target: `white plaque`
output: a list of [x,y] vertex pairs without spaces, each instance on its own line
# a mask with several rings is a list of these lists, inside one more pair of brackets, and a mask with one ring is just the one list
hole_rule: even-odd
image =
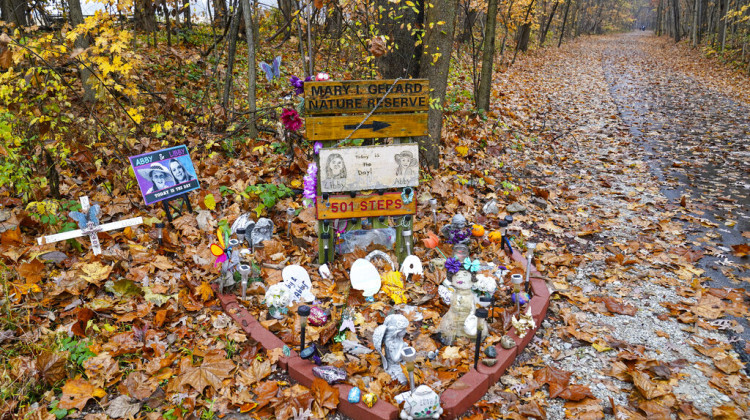
[[418,185],[419,170],[418,143],[409,143],[396,145],[357,147],[324,149],[320,150],[320,166],[319,170],[322,192],[335,192],[369,190],[393,188],[414,187]]

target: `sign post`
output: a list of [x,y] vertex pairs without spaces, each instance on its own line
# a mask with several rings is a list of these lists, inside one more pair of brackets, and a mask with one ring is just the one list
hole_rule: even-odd
[[[306,82],[305,86],[306,138],[311,141],[321,141],[324,145],[318,157],[319,178],[316,210],[319,223],[319,263],[324,264],[333,260],[337,234],[362,228],[364,218],[373,229],[392,227],[396,229],[395,249],[400,263],[411,252],[403,236],[411,236],[413,216],[416,211],[414,187],[418,186],[419,168],[418,145],[409,138],[428,135],[427,127],[429,104],[429,82],[425,79]],[[343,139],[382,139],[393,138],[392,144],[360,147],[338,147]]]

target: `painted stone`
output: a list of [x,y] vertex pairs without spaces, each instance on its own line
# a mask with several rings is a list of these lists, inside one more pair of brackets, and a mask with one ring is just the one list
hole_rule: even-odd
[[509,349],[512,348],[517,345],[516,344],[514,340],[509,336],[507,335],[502,336],[502,337],[500,342],[502,347],[505,349]]
[[367,393],[363,396],[362,401],[370,408],[372,408],[377,401],[378,397],[373,393]]
[[328,320],[328,316],[325,311],[321,308],[317,306],[312,306],[310,311],[310,315],[308,317],[308,324],[315,326],[321,326],[325,324]]
[[316,298],[310,291],[312,284],[309,274],[302,266],[296,265],[288,265],[282,271],[283,284],[287,286],[291,293],[291,303],[295,303],[301,300],[305,302],[311,302]]
[[331,366],[316,366],[312,368],[312,371],[315,376],[323,379],[331,385],[345,380],[347,376],[346,371],[342,369]]
[[425,385],[421,385],[412,391],[408,391],[398,395],[395,398],[396,402],[404,404],[403,408],[400,413],[400,418],[410,420],[415,419],[438,419],[444,410],[440,406],[440,399],[436,392]]
[[487,346],[484,351],[485,355],[491,358],[495,358],[497,355],[497,351],[495,347],[491,345],[489,346]]
[[360,400],[361,396],[361,392],[359,388],[355,387],[351,389],[350,390],[348,394],[348,402],[354,404],[358,403]]
[[481,360],[483,364],[490,367],[495,365],[497,363],[497,359],[493,358],[485,358]]
[[307,359],[311,357],[316,351],[317,350],[315,345],[314,344],[308,347],[307,347],[300,352],[300,357],[303,359]]
[[376,267],[370,262],[365,259],[357,259],[352,265],[350,272],[350,278],[353,289],[362,290],[365,297],[371,297],[379,291],[381,286],[381,278]]
[[455,290],[452,286],[449,286],[450,282],[446,281],[444,283],[438,286],[438,294],[444,304],[449,306],[451,303],[451,298]]
[[421,260],[417,256],[413,255],[408,255],[404,260],[401,266],[400,270],[403,275],[407,276],[411,274],[423,275],[423,268]]

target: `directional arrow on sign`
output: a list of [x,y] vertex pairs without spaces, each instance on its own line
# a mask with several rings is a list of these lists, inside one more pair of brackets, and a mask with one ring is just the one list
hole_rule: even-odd
[[[372,129],[373,131],[377,131],[391,126],[391,124],[384,122],[378,121],[374,121],[370,124],[364,124],[359,127],[359,129]],[[357,123],[352,125],[344,125],[344,129],[348,130],[352,130],[357,129]]]

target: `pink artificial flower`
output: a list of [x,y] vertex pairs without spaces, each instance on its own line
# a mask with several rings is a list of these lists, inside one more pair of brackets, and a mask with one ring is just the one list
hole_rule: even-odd
[[324,72],[321,72],[316,75],[316,81],[328,81],[330,78],[328,74]]
[[287,130],[296,131],[302,128],[303,123],[297,111],[293,109],[285,108],[282,113],[281,118],[282,122]]

